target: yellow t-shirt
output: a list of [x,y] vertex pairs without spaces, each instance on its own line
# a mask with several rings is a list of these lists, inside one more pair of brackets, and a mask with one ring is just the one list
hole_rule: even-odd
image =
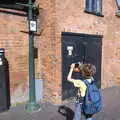
[[74,80],[69,81],[73,83],[75,87],[79,88],[81,95],[81,97],[84,97],[85,95],[86,89],[87,87],[85,83],[81,80],[76,80],[72,79]]

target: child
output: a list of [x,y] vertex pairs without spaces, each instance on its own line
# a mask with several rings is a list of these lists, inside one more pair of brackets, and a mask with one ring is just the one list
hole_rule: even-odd
[[[80,88],[78,89],[79,103],[78,101],[75,105],[75,120],[81,120],[81,111],[82,103],[85,101],[83,101],[86,91],[87,87],[86,85],[82,80],[78,79],[73,79],[72,77],[72,73],[75,67],[75,66],[74,62],[72,65],[71,63],[71,68],[68,75],[67,80],[72,83],[75,85],[73,86]],[[87,81],[91,83],[93,79],[93,75],[95,74],[96,70],[95,66],[94,66],[91,64],[85,64],[81,65],[79,70],[77,71],[82,73],[82,77],[84,77]],[[92,115],[85,115],[86,119],[88,120],[92,120]]]
[[78,79],[74,79],[71,77],[73,72],[73,71],[78,72],[80,72],[80,69],[75,69],[75,64],[73,64],[75,63],[71,64],[71,66],[67,79],[69,82],[73,83],[75,87],[80,88],[78,90],[78,94],[77,95],[79,98],[79,100],[77,99],[78,102],[75,103],[75,114],[74,119],[76,120],[80,120],[81,118],[81,108],[84,96],[85,96],[86,88],[87,88],[85,84],[82,80]]
[[[81,71],[82,73],[82,75],[84,78],[85,79],[90,83],[94,80],[93,77],[96,72],[96,67],[94,65],[87,63],[89,64],[84,64]],[[94,115],[90,114],[84,114],[87,120],[92,120],[92,116]]]

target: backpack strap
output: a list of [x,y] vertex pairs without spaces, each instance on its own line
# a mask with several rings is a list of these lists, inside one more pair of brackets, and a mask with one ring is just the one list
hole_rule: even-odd
[[91,83],[88,82],[86,78],[84,81],[84,82],[88,87]]
[[[88,86],[94,83],[94,80],[91,81],[91,83],[87,81],[89,80],[85,79],[84,82],[84,83]],[[93,78],[92,77],[92,79],[93,79]]]
[[[85,83],[87,87],[86,94],[88,91],[88,87],[92,84],[88,82],[86,78],[84,81],[84,82]],[[90,97],[88,96],[87,98],[85,93],[85,97],[86,101],[90,101]]]

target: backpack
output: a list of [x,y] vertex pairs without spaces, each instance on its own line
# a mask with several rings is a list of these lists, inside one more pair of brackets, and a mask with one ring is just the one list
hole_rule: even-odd
[[84,103],[83,101],[82,109],[84,114],[94,114],[100,111],[102,107],[102,103],[101,94],[100,90],[98,89],[94,82],[90,83],[86,80],[84,80],[84,84],[85,83],[87,87],[86,94],[84,98]]

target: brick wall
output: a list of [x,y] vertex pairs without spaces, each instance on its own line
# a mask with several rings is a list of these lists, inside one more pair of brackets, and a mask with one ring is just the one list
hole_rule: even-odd
[[[102,58],[102,88],[120,84],[120,69],[119,65],[120,61],[120,40],[119,42],[120,33],[119,35],[120,25],[119,18],[115,16],[115,12],[117,8],[114,0],[109,0],[103,1],[103,11],[104,17],[99,17],[85,13],[84,14],[84,10],[85,0],[71,0],[73,1],[67,0],[37,0],[36,2],[40,4],[40,14],[38,18],[38,33],[35,37],[34,42],[35,40],[35,45],[38,49],[38,57],[35,61],[36,74],[36,78],[43,79],[44,96],[44,100],[52,102],[57,103],[61,101],[61,60],[61,32],[85,33],[88,34],[98,34],[103,35]],[[27,18],[24,16],[9,14],[0,11],[0,47],[5,48],[5,55],[8,60],[10,69],[10,84],[12,100],[13,102],[24,101],[28,99],[27,93],[28,91],[28,83],[27,85],[28,77],[28,34],[25,32],[28,31]],[[24,15],[26,13],[22,12],[20,13]]]
[[[104,88],[120,84],[120,80],[119,65],[119,43],[120,45],[119,38],[119,32],[118,32],[120,28],[119,18],[115,16],[115,12],[117,8],[114,0],[110,1],[112,0],[103,1],[103,13],[104,17],[99,17],[85,13],[84,14],[84,9],[85,1],[83,0],[80,1],[76,0],[71,0],[73,1],[67,0],[66,1],[60,0],[53,1],[51,0],[49,5],[53,5],[51,9],[51,6],[50,8],[46,7],[46,10],[49,9],[49,12],[51,11],[50,16],[45,16],[52,19],[51,23],[50,21],[48,22],[52,24],[51,25],[51,33],[52,37],[50,37],[51,41],[51,51],[52,58],[46,59],[44,54],[45,61],[44,59],[42,59],[43,63],[43,68],[45,65],[44,61],[48,64],[49,59],[51,61],[51,65],[53,65],[52,62],[55,64],[52,69],[50,66],[49,66],[41,70],[45,73],[45,69],[47,69],[51,68],[51,69],[45,76],[46,72],[44,75],[45,87],[44,85],[45,92],[47,99],[51,94],[51,98],[55,101],[53,102],[59,102],[60,95],[61,91],[61,32],[68,32],[79,33],[94,34],[103,35],[102,57],[102,65],[101,63],[102,69],[102,79],[101,84],[102,82],[102,88]],[[50,73],[50,72],[54,71],[54,74]],[[52,46],[53,44],[54,46],[53,48]],[[41,42],[42,44],[42,39]],[[48,76],[50,75],[51,77]]]
[[[57,14],[56,12],[57,26],[57,30],[58,42],[57,46],[58,50],[60,50],[61,43],[59,41],[61,40],[60,33],[63,32],[83,33],[90,34],[94,34],[103,35],[102,55],[102,88],[103,88],[120,84],[120,69],[119,65],[120,61],[119,56],[119,49],[120,43],[119,39],[120,33],[119,35],[120,25],[119,18],[115,16],[115,11],[117,10],[116,3],[114,0],[109,0],[103,1],[103,13],[104,17],[100,17],[93,15],[89,15],[91,14],[84,13],[84,9],[85,1],[83,0],[75,0],[69,1],[71,0],[62,1],[56,0],[56,8]],[[57,55],[56,53],[58,59],[61,60],[60,52],[61,51],[57,51]]]
[[[21,87],[22,92],[20,97],[23,96],[24,93],[26,93],[26,89],[23,87],[26,85],[28,69],[27,63],[28,65],[28,35],[25,33],[21,32],[23,29],[23,31],[27,29],[27,23],[26,19],[25,14],[24,12],[17,12],[13,10],[10,10],[0,9],[0,48],[5,48],[5,55],[9,63],[10,79],[10,89],[12,98],[15,94],[15,90],[16,92],[17,88]],[[16,100],[18,98],[17,96]],[[21,14],[22,16],[19,15]],[[12,102],[14,101],[13,99]]]
[[41,0],[37,2],[40,3],[40,7],[42,8],[41,12],[42,16],[41,14],[39,17],[41,21],[40,26],[40,31],[41,35],[36,38],[38,43],[39,40],[39,44],[37,44],[39,49],[39,57],[40,65],[37,69],[40,73],[40,78],[43,79],[44,83],[44,99],[50,101],[55,102],[59,102],[60,100],[60,95],[59,97],[61,87],[59,83],[61,82],[60,78],[57,78],[55,73],[60,74],[60,72],[56,63],[57,60],[56,55],[57,46],[56,45],[56,22],[57,24],[56,15],[56,10],[55,5],[56,7],[56,2],[54,0],[50,0],[44,1],[45,0]]

